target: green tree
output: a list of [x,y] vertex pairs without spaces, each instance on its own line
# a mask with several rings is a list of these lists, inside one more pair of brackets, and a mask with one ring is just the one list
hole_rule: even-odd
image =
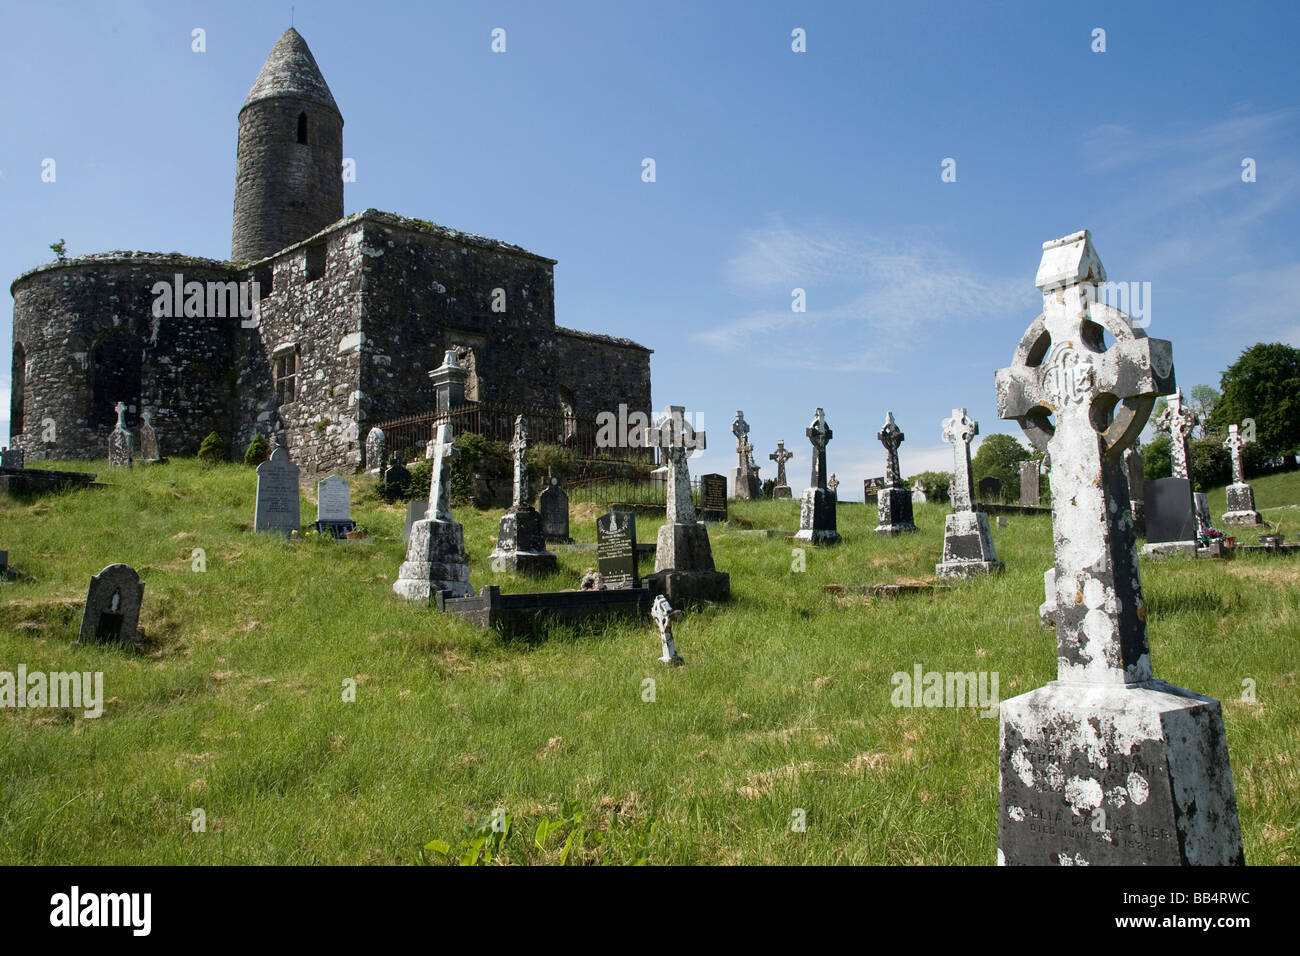
[[1019,488],[1019,463],[1031,459],[1031,451],[1013,436],[1008,434],[991,434],[981,444],[972,463],[972,477],[977,486],[980,481],[987,477],[996,477],[1001,481],[1004,497]]
[[66,241],[62,238],[56,242],[50,244],[49,247],[60,261],[66,258]]
[[1280,343],[1258,343],[1244,351],[1237,361],[1222,374],[1221,381],[1222,399],[1215,405],[1210,434],[1226,433],[1229,424],[1240,424],[1251,418],[1255,424],[1255,435],[1262,452],[1270,457],[1300,452],[1300,350]]
[[1157,433],[1156,437],[1150,442],[1141,446],[1139,450],[1143,460],[1143,477],[1145,481],[1149,481],[1172,476],[1172,444],[1168,433]]
[[924,486],[927,501],[941,503],[949,501],[950,497],[950,489],[953,478],[953,474],[949,472],[926,471],[911,477],[908,481],[909,488],[919,483]]
[[211,465],[227,461],[227,447],[225,442],[217,432],[212,431],[204,439],[199,450],[197,457],[207,465]]
[[255,467],[269,457],[270,447],[267,438],[259,432],[254,437],[245,451],[244,462],[246,466]]
[[1198,491],[1206,491],[1210,488],[1228,484],[1231,479],[1231,459],[1228,450],[1223,447],[1221,438],[1216,437],[1192,439],[1189,443],[1189,466],[1194,486]]
[[1208,435],[1214,410],[1222,396],[1219,391],[1208,385],[1197,385],[1192,388],[1189,396],[1191,408],[1200,417],[1202,438]]

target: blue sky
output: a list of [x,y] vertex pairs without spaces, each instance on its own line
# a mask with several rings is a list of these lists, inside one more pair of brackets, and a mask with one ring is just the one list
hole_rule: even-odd
[[[311,47],[345,117],[344,154],[357,162],[357,181],[345,187],[345,212],[375,207],[510,241],[555,259],[557,322],[636,339],[651,348],[655,405],[682,404],[703,416],[713,447],[691,469],[723,471],[735,464],[729,422],[743,408],[766,476],[778,437],[792,449],[791,484],[804,485],[810,456],[803,430],[821,405],[834,432],[828,465],[859,499],[862,478],[883,473],[883,450],[873,436],[891,409],[908,437],[901,454],[904,474],[949,464],[939,422],[964,405],[986,433],[1020,431],[995,417],[993,378],[1042,304],[1033,283],[1042,241],[1088,227],[1111,280],[1152,284],[1149,335],[1172,339],[1179,385],[1218,384],[1219,372],[1256,340],[1300,344],[1300,233],[1300,85],[1293,47],[1300,4],[794,3],[749,2],[365,4],[295,1],[294,23]],[[0,13],[0,274],[8,279],[52,257],[47,244],[64,237],[71,255],[114,249],[177,251],[223,259],[229,254],[237,111],[289,17],[290,3],[8,3]],[[7,434],[12,298],[8,298],[0,355],[0,434]],[[506,53],[491,53],[491,30],[506,29]],[[1242,183],[1242,158],[1256,160],[1257,182]],[[793,288],[806,290],[807,312],[790,311]],[[792,52],[792,29],[806,30],[807,53]],[[206,30],[206,53],[191,52],[193,28]],[[956,159],[956,182],[941,182],[941,162]],[[40,180],[45,157],[57,160],[55,183]],[[657,181],[641,181],[643,158],[655,159]],[[1105,29],[1106,52],[1092,52],[1094,28]]]

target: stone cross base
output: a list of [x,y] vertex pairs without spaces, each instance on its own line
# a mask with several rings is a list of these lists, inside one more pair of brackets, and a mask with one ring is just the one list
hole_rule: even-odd
[[686,571],[667,570],[657,572],[645,578],[648,587],[654,594],[663,594],[675,608],[703,600],[724,602],[730,600],[730,579],[727,573],[712,571]]
[[783,499],[792,499],[793,496],[791,487],[787,485],[775,485],[772,491],[772,500]]
[[499,548],[489,553],[488,558],[494,570],[508,570],[528,574],[547,574],[556,571],[558,567],[557,555],[548,551],[503,550]]
[[1265,523],[1260,513],[1256,510],[1252,485],[1246,483],[1228,485],[1226,489],[1227,503],[1227,511],[1222,518],[1224,525],[1249,527]]
[[453,597],[473,597],[475,592],[469,583],[469,569],[464,547],[462,526],[458,522],[424,519],[414,523],[411,528],[406,560],[401,566],[398,579],[393,586],[394,592],[408,600],[429,600],[439,591],[449,591]]
[[808,488],[803,493],[801,505],[800,528],[795,536],[796,540],[818,545],[839,545],[842,539],[836,528],[836,511],[837,499],[834,493],[824,488]]
[[[715,567],[706,527],[700,523],[691,524],[669,523],[660,527],[658,531],[655,564],[655,572],[669,570],[683,572],[715,572]],[[669,600],[675,607],[677,602],[672,595],[668,595]]]
[[545,551],[545,536],[541,514],[531,507],[518,508],[512,508],[506,512],[500,520],[497,542],[497,550]]
[[504,565],[512,570],[541,573],[556,570],[557,564],[555,556],[547,551],[543,523],[540,513],[529,507],[508,510],[500,520],[496,549],[488,556],[498,570]]
[[1186,557],[1195,558],[1197,554],[1197,542],[1192,539],[1187,541],[1152,543],[1142,546],[1141,555],[1155,559],[1161,559],[1171,557]]
[[1001,572],[1005,566],[997,559],[987,515],[981,512],[964,511],[949,514],[946,520],[942,563],[936,565],[936,575],[941,578],[964,578],[986,573]]
[[880,490],[878,497],[878,515],[879,523],[874,532],[883,535],[895,535],[917,531],[913,518],[912,496],[910,490],[905,488],[885,488]]
[[1134,686],[1052,683],[1000,704],[1001,734],[998,864],[1002,865],[1243,865],[1244,856],[1220,703],[1154,679]]
[[745,468],[737,468],[731,470],[731,477],[732,491],[729,500],[761,500],[763,496],[761,481],[756,470]]

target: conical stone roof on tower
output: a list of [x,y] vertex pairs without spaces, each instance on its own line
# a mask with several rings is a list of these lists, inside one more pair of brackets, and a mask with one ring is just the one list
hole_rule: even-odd
[[239,135],[231,260],[257,261],[312,235],[343,217],[342,146],[343,118],[312,53],[301,35],[291,27],[280,37],[263,66],[239,114]]

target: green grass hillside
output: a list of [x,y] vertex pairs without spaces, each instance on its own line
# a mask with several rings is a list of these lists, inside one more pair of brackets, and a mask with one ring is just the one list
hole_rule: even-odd
[[[429,840],[444,840],[454,855],[498,807],[512,824],[496,860],[550,862],[992,864],[996,855],[998,721],[966,709],[904,709],[891,706],[892,673],[914,670],[997,672],[1004,700],[1055,677],[1055,642],[1036,620],[1052,546],[1049,519],[1013,517],[993,534],[1006,574],[933,593],[878,600],[824,592],[822,585],[927,580],[940,553],[945,506],[918,505],[919,535],[878,540],[874,506],[841,505],[842,548],[810,551],[798,572],[789,540],[713,530],[714,560],[732,576],[733,603],[689,611],[675,629],[686,667],[662,668],[656,631],[648,620],[548,629],[526,638],[503,639],[394,597],[405,505],[382,504],[368,479],[354,479],[353,516],[375,535],[370,543],[288,540],[251,532],[255,476],[248,468],[179,462],[121,472],[93,463],[107,486],[31,500],[0,499],[0,543],[24,577],[0,586],[0,670],[103,671],[105,711],[97,720],[69,710],[0,710],[0,863],[385,864],[410,862]],[[1300,560],[1254,556],[1224,562],[1178,560],[1142,566],[1156,676],[1223,701],[1248,863],[1293,863],[1300,859],[1300,710],[1295,643],[1300,635]],[[89,577],[115,561],[132,564],[145,580],[143,648],[73,647]],[[519,591],[575,586],[595,554],[559,551],[560,572],[538,583],[492,572],[486,559],[501,513],[461,508],[474,584]],[[1258,504],[1300,537],[1299,511],[1269,509],[1300,504],[1300,475],[1284,475],[1256,483]],[[732,504],[736,525],[794,530],[798,501]],[[594,542],[595,505],[574,507],[574,538]],[[653,542],[656,522],[641,518],[640,538]],[[205,811],[206,833],[191,830],[193,810]],[[346,679],[356,681],[356,702],[342,700]],[[314,504],[304,494],[303,523],[315,518]],[[1256,702],[1242,700],[1245,681],[1254,681]],[[1210,496],[1215,516],[1224,510],[1221,490]],[[207,570],[195,571],[195,549],[203,549]],[[542,821],[566,820],[550,835]]]

